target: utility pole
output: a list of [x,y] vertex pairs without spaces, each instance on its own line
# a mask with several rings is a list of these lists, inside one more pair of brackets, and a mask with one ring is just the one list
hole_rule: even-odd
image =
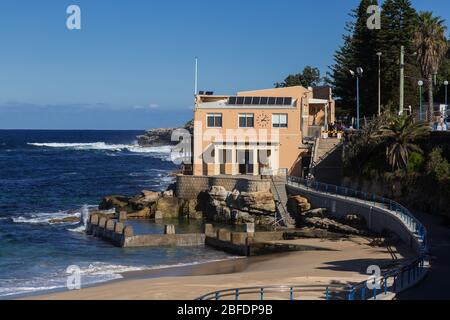
[[399,110],[399,114],[402,115],[404,111],[404,66],[405,68],[404,59],[404,46],[401,46],[400,61],[400,97]]

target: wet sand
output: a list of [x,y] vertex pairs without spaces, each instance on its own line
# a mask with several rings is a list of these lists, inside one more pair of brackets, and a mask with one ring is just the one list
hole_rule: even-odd
[[[370,246],[368,239],[360,238],[353,238],[339,241],[314,239],[306,239],[290,241],[291,243],[321,247],[325,250],[295,252],[259,257],[238,259],[188,266],[146,271],[123,273],[124,279],[78,290],[61,292],[30,297],[25,299],[52,300],[112,300],[116,299],[149,300],[190,300],[212,291],[240,287],[279,285],[310,285],[314,284],[327,285],[334,283],[346,284],[362,281],[368,278],[366,271],[370,265],[379,265],[382,269],[413,258],[411,252],[403,245],[388,248]],[[319,297],[308,297],[312,299]]]

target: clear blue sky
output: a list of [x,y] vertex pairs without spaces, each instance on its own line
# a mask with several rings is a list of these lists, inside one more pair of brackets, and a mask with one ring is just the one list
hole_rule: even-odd
[[[0,129],[14,128],[89,129],[144,129],[154,127],[179,125],[190,118],[193,102],[193,62],[196,55],[200,60],[200,89],[212,90],[218,93],[232,94],[236,91],[272,87],[274,82],[283,80],[287,74],[301,71],[305,65],[318,66],[324,74],[332,61],[333,53],[340,44],[349,11],[358,4],[358,0],[327,0],[317,1],[295,0],[208,0],[166,0],[162,1],[142,0],[1,0],[0,8]],[[450,2],[441,0],[414,0],[414,6],[420,10],[431,10],[450,21]],[[69,31],[66,27],[66,7],[71,4],[80,5],[82,12],[82,31]]]

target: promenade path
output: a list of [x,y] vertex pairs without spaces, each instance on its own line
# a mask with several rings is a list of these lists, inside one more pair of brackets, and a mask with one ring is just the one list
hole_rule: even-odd
[[421,282],[414,287],[398,295],[396,299],[403,300],[433,300],[450,299],[450,226],[449,221],[441,217],[424,213],[415,212],[415,216],[424,224],[428,231],[428,239],[429,251],[431,258],[431,267],[425,280]]

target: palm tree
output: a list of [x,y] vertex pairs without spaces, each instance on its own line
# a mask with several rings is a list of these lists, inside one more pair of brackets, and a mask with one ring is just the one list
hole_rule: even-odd
[[410,155],[414,152],[423,153],[419,146],[415,143],[427,137],[430,131],[430,127],[428,123],[422,121],[420,122],[415,122],[413,115],[403,115],[401,116],[391,116],[384,125],[381,126],[378,132],[374,137],[380,139],[385,142],[386,148],[386,158],[393,171],[397,169],[403,168],[407,165]]
[[447,29],[444,23],[446,21],[439,17],[435,17],[432,12],[427,11],[419,13],[418,18],[417,29],[416,29],[414,42],[417,50],[417,58],[421,71],[423,77],[427,79],[428,95],[428,101],[429,103],[427,115],[427,120],[431,122],[433,111],[433,75],[437,73],[442,60],[447,53],[448,45],[445,33]]

